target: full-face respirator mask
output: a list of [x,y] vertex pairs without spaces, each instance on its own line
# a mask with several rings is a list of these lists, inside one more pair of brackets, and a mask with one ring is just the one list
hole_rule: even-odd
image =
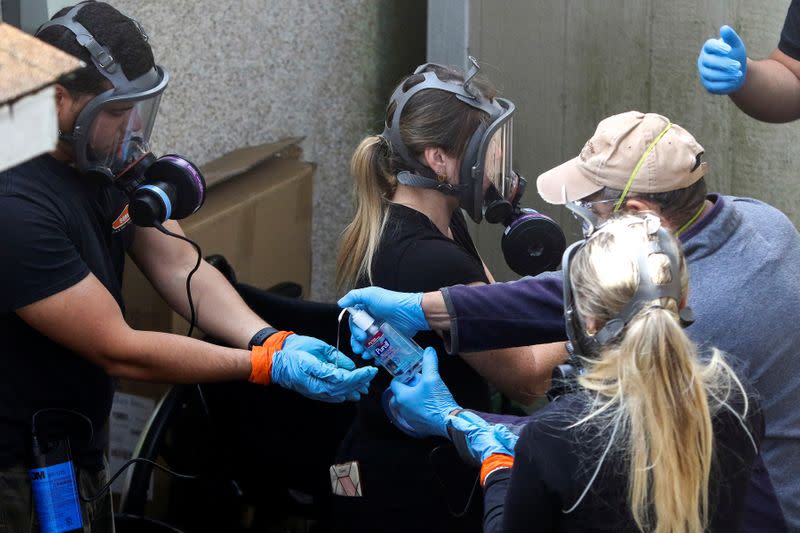
[[[115,185],[130,198],[129,213],[133,222],[140,226],[153,226],[169,219],[185,218],[198,210],[205,200],[205,181],[197,167],[181,156],[170,154],[157,159],[151,151],[149,142],[162,94],[169,81],[169,74],[158,64],[137,78],[129,79],[115,60],[109,48],[101,44],[76,18],[79,11],[88,4],[81,2],[64,15],[41,25],[36,35],[53,26],[63,26],[74,34],[78,43],[88,51],[97,69],[113,86],[90,100],[76,118],[72,132],[60,135],[61,140],[70,143],[73,147],[77,169],[82,173]],[[147,36],[139,23],[131,19],[146,42]]]
[[[562,261],[564,312],[565,326],[570,345],[568,362],[554,370],[553,389],[547,393],[551,399],[576,388],[575,380],[582,372],[582,360],[595,359],[600,356],[602,349],[618,341],[628,324],[644,307],[661,298],[670,298],[679,303],[682,298],[682,291],[680,271],[680,253],[676,241],[661,224],[661,220],[654,214],[645,214],[633,223],[643,224],[650,237],[646,248],[640,252],[637,258],[638,284],[632,297],[615,316],[608,320],[599,331],[592,335],[588,334],[576,307],[572,280],[570,270],[572,263],[590,239],[600,231],[605,223],[600,223],[595,215],[572,201],[564,204],[578,218],[583,221],[583,227],[589,229],[585,239],[572,244],[564,253]],[[661,254],[667,257],[671,274],[668,281],[661,283],[654,282],[648,263],[649,255]],[[690,307],[686,306],[679,310],[679,319],[682,326],[687,327],[694,322],[694,315]]]
[[[393,154],[403,167],[397,174],[398,182],[405,185],[432,189],[459,198],[459,204],[477,224],[485,218],[490,223],[499,223],[505,226],[501,244],[506,263],[519,275],[532,275],[557,268],[566,243],[562,230],[552,219],[534,210],[520,207],[519,202],[525,190],[526,180],[512,171],[513,114],[516,106],[505,98],[488,99],[470,83],[480,69],[476,60],[470,56],[471,67],[463,82],[441,80],[435,69],[445,68],[431,63],[419,66],[413,73],[423,77],[422,81],[406,89],[402,83],[392,94],[389,107],[394,107],[394,112],[386,122],[383,136],[391,147]],[[401,137],[400,123],[404,108],[414,95],[429,88],[452,93],[462,102],[487,114],[490,119],[476,129],[468,141],[459,171],[459,184],[454,184],[440,181],[432,170],[413,157]]]

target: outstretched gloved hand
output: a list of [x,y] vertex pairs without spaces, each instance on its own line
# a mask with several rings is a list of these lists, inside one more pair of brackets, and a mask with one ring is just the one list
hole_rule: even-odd
[[707,91],[713,94],[727,94],[737,91],[745,82],[747,67],[747,56],[744,43],[734,30],[729,26],[725,25],[720,28],[720,39],[711,38],[706,41],[701,49],[697,62],[700,80]]
[[252,368],[249,381],[264,384],[274,383],[297,392],[309,398],[327,402],[355,401],[368,391],[369,384],[378,371],[376,367],[367,367],[356,370],[353,362],[343,354],[325,343],[315,338],[295,335],[290,332],[283,331],[270,336],[263,346],[255,346],[251,353],[251,362]]
[[284,342],[282,349],[292,351],[298,350],[305,352],[314,356],[321,361],[330,363],[336,367],[351,370],[355,370],[355,363],[348,357],[334,347],[316,338],[294,334],[287,337]]
[[467,411],[462,411],[456,415],[447,417],[446,422],[455,430],[465,434],[467,444],[472,454],[473,458],[482,463],[492,454],[514,455],[514,448],[518,439],[507,427],[501,424],[490,424],[474,413]]
[[360,399],[361,394],[366,394],[370,382],[377,372],[377,367],[366,367],[356,370],[346,370],[322,361],[306,352],[281,350],[274,354],[271,373],[271,378],[274,383],[295,391],[309,398],[326,402],[342,402],[346,400],[356,401]]
[[[377,287],[367,287],[367,288],[351,290],[337,302],[341,308],[359,306],[364,307],[374,319],[387,321],[399,332],[411,338],[420,331],[430,330],[421,305],[422,293],[404,293],[391,291]],[[363,344],[367,336],[365,332],[353,324],[352,319],[350,323],[351,333],[351,347],[354,353],[361,355],[364,351]]]
[[396,410],[404,421],[422,436],[434,435],[443,437],[447,437],[446,419],[451,412],[460,409],[456,403],[451,393],[442,380],[438,372],[438,359],[435,349],[428,347],[423,354],[422,372],[420,378],[407,385],[396,378],[392,380],[390,387],[394,395],[391,401],[391,407]]

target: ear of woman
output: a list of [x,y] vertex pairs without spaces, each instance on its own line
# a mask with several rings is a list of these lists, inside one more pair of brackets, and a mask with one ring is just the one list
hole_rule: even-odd
[[421,162],[435,172],[439,181],[443,183],[448,182],[454,184],[458,182],[458,163],[457,159],[447,154],[443,148],[438,146],[430,146],[425,148],[421,156]]

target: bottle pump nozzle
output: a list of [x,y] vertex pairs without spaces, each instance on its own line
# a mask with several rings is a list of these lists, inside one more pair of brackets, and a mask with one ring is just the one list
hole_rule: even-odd
[[364,310],[353,307],[348,307],[347,309],[351,316],[355,325],[362,330],[366,331],[375,323],[375,319]]

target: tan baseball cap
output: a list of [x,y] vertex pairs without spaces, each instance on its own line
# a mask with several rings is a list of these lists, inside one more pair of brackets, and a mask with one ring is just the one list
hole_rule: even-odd
[[584,146],[579,156],[560,165],[540,175],[537,180],[537,189],[542,199],[552,204],[565,204],[564,189],[568,201],[580,200],[606,187],[623,191],[633,176],[628,192],[647,193],[658,193],[687,188],[708,172],[707,162],[698,165],[698,157],[705,151],[691,134],[662,115],[631,111],[606,118],[599,123],[594,134]]

